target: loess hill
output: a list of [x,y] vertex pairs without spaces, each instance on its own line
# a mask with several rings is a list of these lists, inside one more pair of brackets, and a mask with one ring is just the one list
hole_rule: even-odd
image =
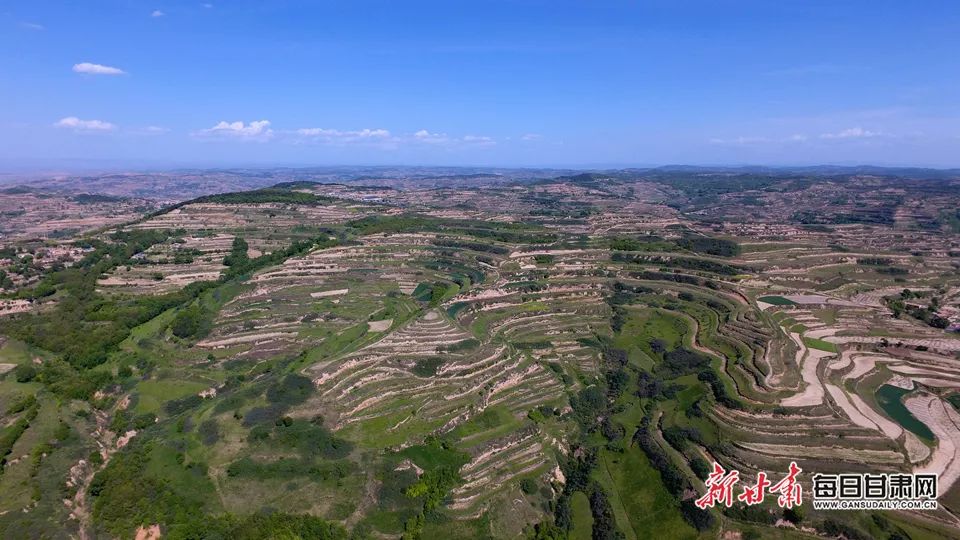
[[[5,537],[163,538],[823,538],[919,539],[960,536],[960,181],[859,174],[717,173],[658,170],[492,181],[479,175],[453,180],[365,177],[323,183],[294,179],[162,206],[155,200],[15,188],[0,193],[6,220],[0,245],[0,525]],[[932,472],[940,475],[940,510],[929,512],[782,511],[770,495],[762,506],[700,509],[693,505],[714,462],[739,471],[746,483],[760,470],[781,478],[792,460],[801,465],[806,493],[814,472]]]

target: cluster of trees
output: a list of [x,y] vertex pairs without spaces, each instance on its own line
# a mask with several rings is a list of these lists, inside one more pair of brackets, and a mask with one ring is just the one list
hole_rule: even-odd
[[79,194],[72,197],[75,202],[82,205],[91,204],[105,203],[120,202],[124,200],[123,198],[100,194]]
[[950,326],[950,320],[939,315],[940,301],[939,297],[932,297],[929,304],[925,307],[923,307],[908,303],[909,300],[922,297],[922,295],[913,292],[908,289],[904,289],[898,296],[890,297],[885,297],[885,303],[891,310],[894,318],[900,318],[904,313],[923,322],[932,327],[940,329],[944,329]]
[[439,257],[434,260],[428,261],[423,264],[425,268],[448,274],[450,280],[458,285],[462,288],[468,288],[471,284],[482,283],[486,276],[482,270],[468,266],[458,261],[452,260],[445,257]]
[[199,405],[203,402],[203,398],[196,394],[192,394],[183,398],[175,399],[170,400],[164,403],[164,409],[167,414],[171,416],[176,416]]
[[62,262],[58,261],[53,262],[49,269],[45,269],[43,263],[35,257],[35,254],[30,252],[20,255],[0,256],[0,259],[10,258],[11,263],[7,265],[4,271],[7,276],[6,284],[4,288],[13,289],[15,286],[10,275],[15,274],[26,280],[42,275],[46,271],[54,271],[61,270],[65,267]]
[[289,514],[278,512],[264,512],[241,517],[231,515],[219,516],[206,516],[201,520],[193,521],[187,524],[172,527],[165,536],[173,540],[182,540],[203,538],[208,539],[257,540],[268,538],[326,540],[346,540],[351,537],[342,526],[311,515]]
[[121,231],[114,235],[114,244],[97,243],[96,249],[88,254],[73,267],[50,273],[33,289],[19,292],[26,297],[44,297],[60,291],[57,305],[52,309],[14,315],[0,320],[0,330],[6,334],[41,348],[58,353],[71,365],[78,369],[87,369],[103,363],[107,358],[128,335],[133,328],[154,318],[164,311],[193,300],[204,291],[216,286],[216,282],[195,282],[179,291],[162,295],[129,297],[103,296],[95,290],[99,276],[120,264],[125,264],[132,256],[169,237],[171,231]]
[[740,401],[730,396],[721,380],[712,368],[702,369],[698,374],[698,380],[707,383],[710,387],[714,395],[716,401],[726,407],[732,409],[743,409],[743,406]]
[[597,459],[595,451],[579,448],[577,453],[566,459],[561,461],[561,465],[566,481],[564,488],[557,500],[554,511],[554,520],[557,527],[563,531],[569,531],[573,526],[571,503],[571,496],[578,491],[585,491],[591,482],[590,475],[596,465]]
[[873,266],[887,266],[893,263],[893,259],[882,257],[861,257],[863,258],[858,258],[858,262],[860,265]]
[[7,457],[11,452],[13,447],[23,434],[30,426],[30,424],[37,415],[39,411],[39,406],[34,398],[31,404],[25,405],[26,411],[21,417],[14,422],[0,429],[0,476],[2,476],[6,463]]
[[448,491],[462,481],[456,469],[449,466],[441,466],[424,472],[417,481],[406,489],[405,494],[412,498],[423,498],[423,507],[426,512],[436,509],[442,502]]
[[271,461],[254,460],[248,457],[244,457],[228,465],[226,471],[228,476],[235,478],[246,478],[258,480],[265,480],[307,478],[317,481],[325,481],[338,480],[349,475],[351,471],[351,465],[345,461],[329,462],[308,460],[301,458],[282,458]]
[[678,377],[686,374],[700,371],[709,368],[711,360],[709,356],[694,350],[688,349],[685,347],[680,347],[663,353],[663,361],[658,367],[658,371],[661,371],[671,378]]
[[426,302],[432,307],[438,306],[451,288],[456,286],[442,281],[438,281],[431,284],[427,283],[421,283],[411,294],[413,297],[422,302]]
[[373,215],[347,222],[346,226],[360,235],[381,234],[394,234],[402,232],[414,232],[438,227],[439,219],[430,217],[411,214],[406,215],[394,216]]
[[226,266],[231,267],[249,265],[250,261],[248,254],[249,245],[241,236],[237,236],[232,240],[231,251],[224,259],[222,263]]
[[647,456],[651,464],[660,474],[661,480],[668,491],[678,500],[682,501],[680,505],[681,513],[685,520],[700,531],[710,530],[715,520],[709,511],[702,510],[695,506],[690,499],[683,500],[685,491],[691,488],[689,481],[651,435],[651,417],[648,415],[643,418],[634,435],[632,443],[638,446]]
[[281,263],[288,258],[301,255],[313,249],[322,249],[335,246],[340,243],[338,239],[327,235],[322,235],[312,239],[295,241],[285,249],[279,250],[250,259],[247,253],[249,244],[241,237],[235,237],[230,252],[223,261],[228,268],[221,278],[221,282],[237,279],[241,279],[255,271],[269,266],[273,266]]
[[689,446],[690,442],[700,445],[705,444],[702,435],[698,429],[691,427],[687,427],[671,426],[662,430],[662,435],[665,441],[671,446],[681,452],[685,451]]
[[637,380],[637,387],[636,396],[643,398],[650,398],[655,400],[672,399],[683,387],[676,384],[666,382],[661,378],[655,376],[644,370],[639,370]]
[[623,253],[614,253],[611,257],[611,261],[638,264],[658,265],[662,267],[677,268],[686,270],[699,271],[720,275],[733,276],[745,273],[747,269],[732,265],[708,260],[683,257],[672,257],[631,255]]
[[386,233],[393,234],[404,232],[431,231],[453,234],[459,234],[508,243],[542,244],[556,242],[559,237],[554,233],[533,227],[527,224],[491,223],[480,221],[444,219],[416,214],[407,214],[396,216],[369,216],[349,222],[345,225],[361,235]]
[[200,250],[193,248],[183,248],[175,250],[172,258],[167,262],[171,262],[174,264],[190,264],[194,262],[195,258],[203,254]]
[[442,345],[437,349],[440,351],[456,353],[454,352],[462,352],[472,350],[480,346],[480,341],[474,338],[470,338],[447,345]]
[[562,460],[561,464],[566,480],[564,487],[554,507],[554,526],[544,525],[537,527],[535,538],[565,538],[573,526],[571,499],[574,493],[581,492],[587,494],[593,519],[592,534],[593,539],[613,540],[623,538],[623,534],[617,528],[615,518],[606,493],[601,485],[590,477],[598,462],[596,451],[581,447],[570,457]]
[[380,501],[381,507],[410,508],[410,503],[417,504],[412,510],[417,512],[404,523],[403,540],[416,540],[422,538],[423,528],[426,522],[448,519],[437,510],[447,498],[451,489],[462,482],[458,470],[471,459],[469,455],[454,448],[450,442],[433,436],[429,436],[423,445],[409,447],[393,457],[399,458],[404,456],[424,469],[418,478],[414,473],[410,482],[408,474],[413,472],[392,470],[388,472],[381,490]]
[[154,424],[157,419],[156,415],[149,413],[144,413],[139,415],[133,416],[126,410],[120,410],[114,415],[108,428],[115,433],[123,433],[131,429],[142,430]]
[[695,276],[685,274],[650,271],[640,271],[638,272],[629,272],[630,277],[643,280],[664,281],[670,281],[678,283],[710,288],[716,290],[721,288],[715,281]]
[[[901,267],[883,267],[876,269],[877,273],[894,276],[903,276],[909,274],[909,270]],[[902,282],[902,278],[894,278],[896,279],[893,281]]]
[[591,512],[593,518],[592,537],[595,540],[618,540],[626,537],[617,529],[612,509],[605,491],[597,486],[589,493],[589,500]]
[[500,255],[504,255],[508,254],[510,250],[504,247],[486,243],[462,241],[450,238],[441,238],[433,241],[433,244],[440,247],[455,248],[463,249]]
[[794,213],[791,217],[792,221],[802,224],[854,224],[858,223],[884,225],[893,225],[895,221],[895,212],[899,203],[893,202],[882,206],[859,209],[855,211],[836,211],[832,209],[822,210],[802,210]]
[[89,494],[93,500],[93,518],[113,537],[129,536],[136,527],[146,523],[200,523],[205,520],[208,503],[216,498],[211,496],[213,489],[205,475],[189,478],[197,478],[197,484],[186,489],[175,482],[161,481],[153,474],[148,473],[154,443],[140,441],[136,438],[124,450],[114,455],[107,466],[95,475],[89,487]]
[[227,204],[252,204],[275,203],[310,205],[318,205],[334,201],[335,199],[314,194],[273,187],[249,191],[224,193],[204,196],[172,205],[147,215],[147,219],[168,213],[176,209],[192,204],[206,203]]
[[0,270],[0,289],[11,289],[14,287],[14,283],[5,270]]
[[607,303],[613,308],[624,305],[634,303],[638,300],[638,296],[644,294],[654,294],[658,292],[651,288],[643,286],[632,286],[616,280],[612,286],[614,293],[606,299]]
[[667,240],[659,236],[653,235],[646,235],[637,237],[618,237],[610,240],[610,249],[614,251],[660,251],[667,252],[681,249],[711,255],[727,257],[731,257],[741,254],[741,249],[739,244],[731,240],[713,237],[686,235],[674,241]]
[[200,339],[208,335],[213,326],[213,319],[215,314],[210,310],[203,307],[202,303],[198,300],[193,302],[187,307],[179,311],[170,326],[172,334],[182,339]]
[[520,229],[519,224],[501,224],[495,228],[484,222],[477,222],[474,224],[454,229],[459,232],[480,238],[486,238],[506,243],[521,244],[547,244],[555,242],[560,239],[556,233]]
[[737,256],[741,253],[741,249],[738,243],[734,241],[720,238],[701,236],[686,236],[676,241],[678,247],[699,253],[727,257]]
[[414,374],[420,377],[432,377],[436,375],[439,368],[444,362],[443,357],[429,357],[419,359],[411,370]]
[[266,386],[265,397],[269,405],[250,409],[243,417],[243,425],[252,428],[248,438],[251,443],[265,444],[298,451],[305,466],[311,466],[316,457],[331,460],[337,460],[347,456],[353,449],[352,443],[337,437],[324,427],[322,417],[316,417],[311,420],[293,419],[284,414],[292,407],[303,403],[316,391],[310,379],[301,375],[290,373]]
[[595,431],[599,425],[597,418],[606,417],[608,404],[606,391],[598,384],[594,384],[583,389],[578,393],[570,397],[570,402],[574,418],[578,423],[584,433],[589,433]]
[[213,538],[296,538],[345,539],[349,536],[342,527],[312,516],[275,513],[264,513],[241,517],[225,514],[212,514],[213,508],[207,503],[216,500],[202,463],[183,465],[184,469],[198,469],[199,474],[187,474],[185,478],[194,478],[197,485],[189,486],[178,485],[177,481],[160,481],[146,470],[150,466],[153,443],[145,443],[134,440],[128,448],[114,456],[110,463],[93,478],[89,492],[93,500],[93,514],[97,524],[114,537],[129,537],[135,528],[143,524],[158,523],[167,524],[164,537],[174,539]]
[[611,239],[609,247],[614,251],[673,251],[677,247],[675,243],[666,240],[660,236],[650,235],[635,237],[619,237]]

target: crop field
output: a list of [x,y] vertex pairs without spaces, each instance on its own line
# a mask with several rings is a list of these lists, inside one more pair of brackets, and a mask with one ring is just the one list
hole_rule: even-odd
[[[156,525],[166,538],[196,538],[266,514],[320,522],[336,537],[381,538],[858,538],[935,538],[960,535],[960,333],[960,236],[926,225],[923,192],[906,194],[891,223],[868,221],[886,211],[869,182],[853,176],[840,184],[856,205],[822,205],[816,184],[775,184],[780,191],[728,187],[724,176],[693,189],[690,178],[622,173],[450,187],[399,181],[392,185],[295,182],[244,192],[205,196],[79,232],[67,245],[80,250],[70,262],[23,277],[2,300],[18,308],[0,312],[0,529],[15,537],[133,537]],[[696,508],[714,461],[748,479],[761,472],[780,477],[793,460],[805,471],[800,480],[808,494],[812,473],[919,472],[939,474],[940,507],[937,511],[785,513],[771,497],[757,507]],[[747,218],[739,201],[746,195],[767,200],[771,210]],[[812,209],[800,217],[784,210],[802,202]],[[27,247],[12,242],[15,259]]]

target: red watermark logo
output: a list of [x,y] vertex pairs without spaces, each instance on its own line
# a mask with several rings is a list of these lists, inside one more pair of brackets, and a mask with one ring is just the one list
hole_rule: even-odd
[[[818,474],[812,476],[813,507],[819,510],[934,510],[938,508],[938,476],[934,474],[885,473],[881,474]],[[791,462],[787,474],[774,484],[764,471],[757,473],[755,484],[741,486],[735,500],[749,506],[763,503],[766,494],[777,494],[777,505],[788,510],[803,503],[803,489],[797,478],[802,470],[795,462]],[[740,481],[740,472],[736,470],[727,470],[715,462],[711,473],[705,481],[707,492],[694,503],[701,509],[711,508],[719,504],[729,508],[733,505],[736,486]]]
[[[742,487],[742,491],[736,496],[737,500],[749,506],[762,503],[766,493],[779,494],[777,502],[780,507],[787,508],[802,504],[802,487],[796,479],[802,470],[795,462],[791,462],[788,474],[775,484],[767,478],[766,472],[759,472],[755,484]],[[713,466],[713,471],[706,480],[707,492],[694,503],[701,509],[711,508],[718,504],[722,504],[728,508],[733,505],[735,485],[740,481],[740,472],[735,470],[727,471],[719,464],[715,462]]]

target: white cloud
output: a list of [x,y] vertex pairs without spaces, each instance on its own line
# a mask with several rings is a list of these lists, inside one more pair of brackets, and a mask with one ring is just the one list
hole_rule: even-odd
[[825,133],[820,135],[820,138],[825,139],[840,139],[863,138],[877,137],[883,135],[882,132],[866,130],[861,127],[855,127],[832,133]]
[[390,138],[390,131],[383,129],[366,129],[355,131],[343,131],[334,129],[314,128],[305,128],[296,130],[298,134],[307,137],[349,138],[356,139],[386,138]]
[[808,140],[808,136],[804,134],[794,134],[789,137],[789,141],[796,142],[805,142]]
[[467,135],[462,138],[464,143],[487,146],[488,145],[495,145],[496,143],[493,138],[486,136]]
[[122,75],[126,73],[123,70],[118,68],[104,65],[86,62],[82,62],[74,65],[72,69],[74,72],[84,74],[107,75]]
[[740,136],[732,139],[716,138],[709,139],[710,144],[721,145],[747,145],[770,142],[768,138],[764,137]]
[[134,133],[140,135],[160,135],[168,133],[171,131],[169,128],[157,126],[147,126],[136,130]]
[[542,135],[534,133],[529,133],[522,136],[521,135],[521,140],[526,141],[536,141],[542,139]]
[[151,18],[152,17],[156,18],[165,16],[164,12],[158,9],[154,10],[151,14]]
[[77,132],[101,132],[112,131],[116,129],[115,125],[111,123],[99,120],[82,120],[76,117],[65,117],[54,124],[55,127],[62,128],[72,129]]
[[294,142],[299,143],[310,143],[332,145],[358,144],[395,147],[397,140],[387,129],[380,129],[344,130],[321,128],[302,128],[294,132],[298,137]]
[[264,141],[273,137],[274,133],[270,127],[270,122],[266,120],[253,121],[246,125],[243,121],[229,122],[222,121],[211,128],[202,130],[195,134],[202,136],[226,138],[245,140],[255,140]]
[[428,144],[441,145],[450,147],[467,145],[480,146],[491,146],[496,144],[496,140],[491,137],[475,135],[466,135],[462,137],[453,137],[445,133],[436,133],[423,129],[414,133],[412,139],[413,142]]
[[20,25],[23,28],[31,30],[40,31],[45,30],[45,27],[41,24],[29,22],[21,22]]
[[421,141],[435,143],[448,141],[449,137],[443,133],[432,133],[425,129],[421,129],[414,134],[414,138]]
[[424,129],[422,129],[413,134],[413,140],[420,143],[438,145],[446,145],[454,142],[452,138],[445,133],[434,133]]
[[[338,146],[353,145],[390,149],[397,149],[406,145],[433,145],[449,149],[469,147],[487,147],[496,145],[497,141],[493,137],[478,135],[451,136],[445,133],[438,133],[422,130],[413,133],[395,134],[384,128],[369,128],[350,130],[317,127],[301,128],[293,130],[279,129],[271,129],[271,123],[265,120],[246,123],[241,121],[231,122],[222,121],[210,128],[192,132],[193,136],[200,138],[258,141],[275,140],[292,144],[312,144]],[[159,133],[149,129],[140,131]]]

